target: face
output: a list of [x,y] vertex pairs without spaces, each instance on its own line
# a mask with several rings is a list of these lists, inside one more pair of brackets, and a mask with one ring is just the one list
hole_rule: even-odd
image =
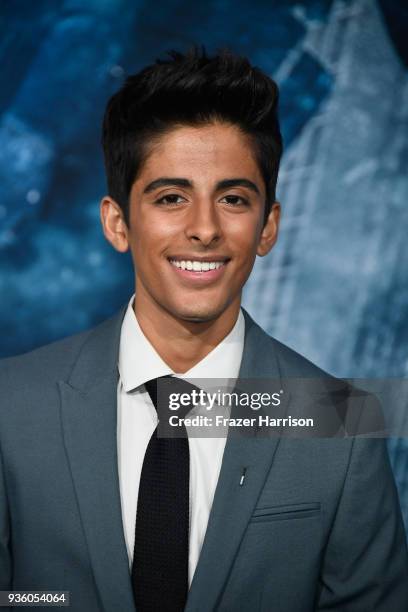
[[276,240],[279,220],[279,203],[274,203],[267,222],[264,227],[265,185],[248,139],[236,126],[218,123],[199,127],[184,126],[175,128],[160,138],[153,146],[131,190],[129,228],[127,228],[118,205],[108,197],[102,201],[101,212],[105,235],[117,250],[124,251],[130,248],[136,272],[136,308],[166,312],[178,320],[201,322],[216,319],[226,311],[239,310],[242,289],[252,269],[256,255],[262,256],[268,253]]

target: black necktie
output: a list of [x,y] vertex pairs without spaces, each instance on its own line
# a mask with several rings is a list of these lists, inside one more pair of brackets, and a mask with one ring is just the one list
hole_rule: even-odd
[[[134,554],[132,570],[132,580],[134,596],[137,612],[182,612],[186,603],[188,591],[189,521],[189,446],[185,428],[184,437],[170,438],[157,436],[157,426],[147,446],[142,469],[138,497],[136,521]],[[157,405],[157,378],[147,382],[145,386],[156,409],[160,420],[161,406]],[[186,382],[172,377],[163,377],[171,393],[176,388],[180,392],[180,385],[184,385],[183,392],[193,387]],[[163,397],[160,392],[160,405]]]

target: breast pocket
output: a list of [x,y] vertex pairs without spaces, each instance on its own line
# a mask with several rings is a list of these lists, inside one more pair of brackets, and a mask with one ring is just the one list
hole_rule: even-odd
[[285,520],[292,520],[315,517],[319,516],[321,508],[320,502],[307,502],[301,503],[283,505],[271,506],[256,507],[251,517],[250,522],[252,523]]

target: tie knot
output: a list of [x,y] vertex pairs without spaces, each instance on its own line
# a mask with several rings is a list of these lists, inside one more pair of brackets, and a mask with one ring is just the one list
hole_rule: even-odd
[[[180,418],[184,418],[187,414],[194,406],[193,396],[201,391],[198,387],[176,376],[167,375],[150,380],[145,383],[145,387],[157,412],[160,424],[161,434],[174,438],[175,432],[171,433],[174,428],[169,425],[169,416],[176,415]],[[180,400],[183,395],[183,401]]]
[[158,401],[157,397],[158,393],[157,392],[159,381],[173,378],[171,375],[165,375],[160,377],[151,379],[145,383],[145,387],[156,410],[157,412],[158,407],[157,405]]

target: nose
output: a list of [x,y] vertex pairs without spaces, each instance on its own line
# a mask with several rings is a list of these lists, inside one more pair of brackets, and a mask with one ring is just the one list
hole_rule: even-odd
[[218,242],[222,234],[219,216],[214,202],[209,198],[204,197],[194,201],[191,207],[185,231],[188,239],[197,244],[201,243],[202,245],[207,247]]

